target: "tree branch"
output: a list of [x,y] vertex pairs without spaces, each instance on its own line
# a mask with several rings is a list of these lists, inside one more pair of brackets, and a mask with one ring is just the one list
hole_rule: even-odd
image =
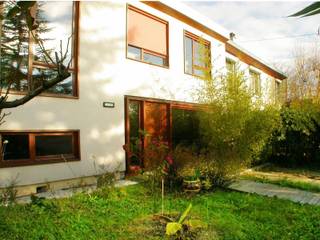
[[5,101],[0,103],[0,109],[13,108],[24,104],[32,99],[41,93],[47,90],[52,87],[56,84],[62,81],[67,78],[71,75],[66,68],[62,65],[61,67],[64,68],[64,69],[60,71],[59,75],[55,78],[49,81],[45,82],[39,87],[29,92],[23,97],[19,99],[16,99],[12,101]]

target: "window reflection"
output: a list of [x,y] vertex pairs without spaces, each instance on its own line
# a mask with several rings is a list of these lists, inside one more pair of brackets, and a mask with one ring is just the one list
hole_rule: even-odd
[[[50,57],[55,60],[55,52],[61,53],[60,46],[62,43],[62,53],[68,52],[65,59],[64,64],[67,65],[71,59],[72,53],[73,23],[73,2],[72,1],[68,2],[38,2],[37,6],[37,21],[38,25],[37,32],[37,37],[43,40],[43,44],[45,49],[49,50]],[[43,52],[39,46],[40,45],[36,45],[35,57],[35,61],[45,62]],[[69,46],[68,43],[68,39],[70,39]]]
[[198,118],[197,113],[196,111],[187,110],[183,109],[179,109],[173,108],[172,111],[172,139],[173,147],[176,147],[178,145],[182,145],[187,147],[200,145],[199,144],[199,122]]
[[[43,68],[45,69],[39,68],[35,68],[34,67],[32,76],[33,78],[33,84],[34,88],[37,88],[41,86],[44,82],[52,80],[56,77],[57,77],[57,73],[55,70],[48,68]],[[51,88],[46,91],[46,93],[60,94],[67,95],[73,95],[73,79],[74,77],[72,73],[71,76],[68,78],[57,84]]]
[[[36,87],[41,86],[41,81],[47,81],[52,79],[58,75],[49,61],[44,58],[44,51],[35,40],[30,42],[30,39],[34,37],[29,33],[25,19],[21,14],[17,15],[9,19],[4,18],[0,23],[0,35],[1,39],[0,60],[0,83],[3,88],[10,87],[11,90],[25,92]],[[45,49],[49,54],[51,58],[55,61],[55,52],[58,52],[61,58],[60,51],[66,56],[64,61],[64,65],[71,64],[70,71],[73,75],[47,91],[54,94],[73,95],[77,94],[75,87],[76,85],[75,70],[75,66],[72,60],[75,35],[73,34],[75,25],[74,21],[75,11],[75,2],[69,2],[37,2],[32,9],[36,12],[36,22],[38,26],[35,33],[36,38],[41,40]],[[0,1],[0,15],[5,16],[7,12],[16,5],[8,1],[4,2]],[[29,70],[28,66],[32,66],[32,71]],[[28,57],[32,55],[33,59]]]

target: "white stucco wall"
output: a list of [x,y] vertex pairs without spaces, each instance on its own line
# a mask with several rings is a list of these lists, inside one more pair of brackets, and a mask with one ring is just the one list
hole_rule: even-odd
[[[131,60],[126,58],[126,3],[122,1],[106,2],[80,2],[79,63],[79,99],[67,99],[61,98],[39,97],[20,107],[11,110],[12,114],[6,119],[6,123],[0,127],[4,130],[39,130],[62,129],[80,129],[81,161],[77,162],[62,163],[6,168],[0,168],[0,187],[5,185],[18,175],[18,185],[25,185],[93,175],[97,173],[93,163],[112,169],[120,164],[121,170],[125,170],[125,154],[121,146],[125,143],[124,110],[124,95],[129,95],[159,98],[171,100],[192,101],[192,96],[194,84],[198,84],[199,80],[184,74],[183,29],[203,37],[211,42],[211,51],[214,68],[222,70],[225,66],[225,60],[226,56],[224,44],[177,20],[139,2],[134,2],[133,5],[159,17],[169,22],[169,48],[170,64],[169,69],[155,66]],[[115,102],[115,108],[103,108],[101,104],[105,101]],[[266,83],[267,77],[262,73],[262,81]]]

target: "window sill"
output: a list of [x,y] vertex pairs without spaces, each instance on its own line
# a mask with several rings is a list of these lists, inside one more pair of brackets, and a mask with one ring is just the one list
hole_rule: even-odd
[[194,74],[190,74],[190,73],[185,72],[183,73],[189,76],[190,76],[203,80],[212,80],[212,77],[209,78],[211,79],[208,79],[204,77],[199,76]]
[[[60,94],[59,94],[42,93],[36,96],[37,97],[47,97],[56,98],[73,99],[79,99],[79,96],[78,95],[76,96]],[[9,93],[9,95],[26,95],[26,92],[21,91],[20,93],[20,91],[10,90]]]
[[131,58],[130,59],[127,55],[126,57],[127,59],[137,62],[139,62],[151,65],[152,66],[160,67],[165,69],[169,69],[169,66],[164,66],[151,63],[135,59]]
[[1,160],[0,163],[0,168],[22,167],[27,166],[41,165],[45,164],[64,163],[79,161],[82,159],[78,158],[72,157],[74,158],[67,158],[64,160],[60,158],[59,159],[55,158],[49,158],[45,159],[45,158],[33,160],[34,161],[28,160]]

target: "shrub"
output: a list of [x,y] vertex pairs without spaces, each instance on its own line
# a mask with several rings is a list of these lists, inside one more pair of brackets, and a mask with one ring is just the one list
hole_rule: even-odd
[[205,110],[199,112],[200,128],[200,134],[204,144],[203,155],[202,172],[216,185],[225,185],[237,175],[241,169],[249,165],[252,161],[257,159],[278,123],[279,115],[277,109],[273,106],[262,102],[261,96],[253,96],[250,90],[246,87],[244,73],[237,71],[213,80],[205,80],[198,99],[206,105]]
[[278,129],[274,131],[273,136],[269,144],[265,150],[265,160],[287,167],[301,166],[308,167],[310,166],[315,167],[320,167],[320,149],[319,145],[320,139],[320,106],[318,102],[308,99],[310,100],[295,100],[282,107],[281,112],[281,124]]

